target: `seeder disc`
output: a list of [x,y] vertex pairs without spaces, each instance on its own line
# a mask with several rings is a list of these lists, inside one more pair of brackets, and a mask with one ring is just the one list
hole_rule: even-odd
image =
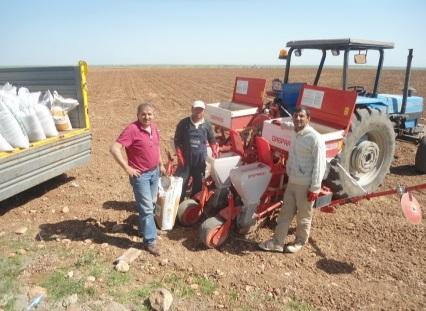
[[420,206],[418,202],[415,198],[410,192],[405,192],[401,197],[401,207],[404,215],[407,220],[412,224],[420,224],[422,220],[422,212]]

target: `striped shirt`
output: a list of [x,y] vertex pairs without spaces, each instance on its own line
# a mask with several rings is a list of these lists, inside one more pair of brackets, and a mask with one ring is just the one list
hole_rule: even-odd
[[289,177],[289,182],[294,184],[303,185],[309,185],[309,190],[313,192],[318,192],[321,188],[321,183],[325,174],[326,164],[326,150],[324,141],[320,134],[315,129],[308,125],[306,125],[303,129],[298,132],[293,131],[292,136],[291,144],[289,152],[289,157],[286,166],[286,170]]

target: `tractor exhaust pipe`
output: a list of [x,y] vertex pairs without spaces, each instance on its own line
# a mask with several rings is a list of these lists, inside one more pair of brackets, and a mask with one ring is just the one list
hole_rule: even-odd
[[411,71],[411,66],[413,55],[413,49],[409,49],[409,53],[407,57],[407,64],[406,69],[404,86],[403,93],[402,105],[401,110],[401,114],[405,114],[406,110],[407,99],[408,95],[408,91],[410,79]]

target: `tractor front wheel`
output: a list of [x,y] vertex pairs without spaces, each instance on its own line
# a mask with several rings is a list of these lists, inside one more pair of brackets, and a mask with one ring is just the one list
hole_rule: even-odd
[[191,226],[195,224],[199,221],[200,218],[202,213],[198,202],[192,199],[188,199],[181,202],[178,208],[177,215],[178,220],[181,225],[186,226]]
[[355,111],[352,117],[351,129],[347,135],[345,143],[342,152],[336,157],[332,163],[328,177],[328,183],[337,197],[349,197],[371,192],[375,191],[382,182],[389,171],[390,166],[394,156],[395,146],[395,135],[393,127],[388,117],[383,111],[377,109],[361,108]]
[[209,248],[216,248],[220,246],[225,242],[229,235],[229,230],[221,230],[225,223],[226,222],[217,216],[211,217],[205,220],[201,225],[199,233],[199,237],[202,243]]

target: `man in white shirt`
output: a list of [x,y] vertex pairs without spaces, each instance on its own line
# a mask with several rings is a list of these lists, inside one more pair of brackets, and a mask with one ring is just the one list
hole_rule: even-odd
[[[313,128],[309,125],[310,117],[309,110],[303,107],[297,107],[293,115],[293,124],[290,125],[294,130],[292,137],[288,160],[286,166],[286,172],[289,178],[283,201],[284,202],[277,220],[277,224],[274,235],[271,239],[260,243],[259,248],[268,251],[296,253],[301,250],[303,246],[308,240],[311,226],[313,205],[319,194],[326,167],[326,151],[325,144],[320,134]],[[285,242],[290,224],[295,215],[297,220],[296,237],[294,243],[289,245],[284,249]],[[289,126],[287,123],[282,126]]]

